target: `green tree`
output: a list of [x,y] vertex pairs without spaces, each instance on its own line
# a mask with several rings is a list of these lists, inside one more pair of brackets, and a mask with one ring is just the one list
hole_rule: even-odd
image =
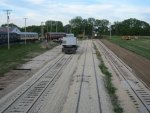
[[46,31],[49,32],[57,32],[55,31],[59,32],[63,32],[64,31],[63,27],[63,23],[61,21],[47,20],[45,24]]
[[[33,25],[31,26],[27,26],[26,29],[27,32],[38,32],[36,33],[41,34],[41,26],[37,26]],[[22,26],[21,31],[24,32],[25,30],[24,26],[23,28]]]
[[64,32],[67,33],[71,33],[71,26],[72,25],[68,24],[64,26]]
[[134,18],[129,18],[131,19],[127,19],[121,22],[115,22],[113,26],[112,27],[112,33],[116,35],[150,35],[150,26],[149,24],[145,22]]
[[88,24],[87,27],[88,35],[92,35],[93,33],[93,29],[95,25],[95,19],[91,17],[87,19]]
[[78,16],[74,18],[69,21],[69,22],[71,26],[71,32],[75,34],[75,35],[82,34],[83,33],[83,29],[82,26],[83,28],[82,24],[82,20],[83,20],[81,16]]
[[[11,23],[10,22],[9,27],[17,27],[19,29],[21,28],[19,27],[13,23]],[[7,27],[7,24],[2,24],[1,27]]]
[[98,34],[103,35],[108,34],[108,30],[109,28],[108,27],[110,22],[108,20],[104,19],[100,20],[96,19],[95,24],[96,25]]

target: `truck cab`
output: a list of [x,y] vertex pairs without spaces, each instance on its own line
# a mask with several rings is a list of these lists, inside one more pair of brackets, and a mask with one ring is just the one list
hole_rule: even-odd
[[77,38],[73,36],[75,35],[73,34],[66,34],[66,37],[63,37],[62,42],[62,52],[66,53],[67,54],[71,53],[69,54],[73,53],[76,53],[77,47]]

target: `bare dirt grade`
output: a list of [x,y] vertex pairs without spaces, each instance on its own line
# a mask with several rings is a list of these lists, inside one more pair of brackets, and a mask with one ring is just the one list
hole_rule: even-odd
[[100,40],[111,50],[121,59],[130,67],[131,67],[139,79],[140,78],[149,88],[150,86],[150,60],[147,59],[132,52],[119,46],[108,41],[104,39]]

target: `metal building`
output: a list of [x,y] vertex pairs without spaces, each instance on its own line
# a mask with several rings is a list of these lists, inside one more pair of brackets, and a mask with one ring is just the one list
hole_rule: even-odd
[[[10,43],[22,41],[26,40],[29,41],[38,40],[39,39],[38,34],[39,33],[33,32],[22,32],[16,27],[9,27],[9,32],[10,36],[9,39]],[[7,27],[1,27],[0,30],[0,44],[4,44],[8,42],[8,38]]]

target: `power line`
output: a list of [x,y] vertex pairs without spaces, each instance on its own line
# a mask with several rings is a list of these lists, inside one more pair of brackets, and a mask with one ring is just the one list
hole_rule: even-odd
[[8,49],[10,49],[10,44],[9,37],[10,39],[9,34],[9,22],[10,18],[9,20],[9,15],[12,10],[3,10],[6,12],[7,16],[7,27],[8,39]]

